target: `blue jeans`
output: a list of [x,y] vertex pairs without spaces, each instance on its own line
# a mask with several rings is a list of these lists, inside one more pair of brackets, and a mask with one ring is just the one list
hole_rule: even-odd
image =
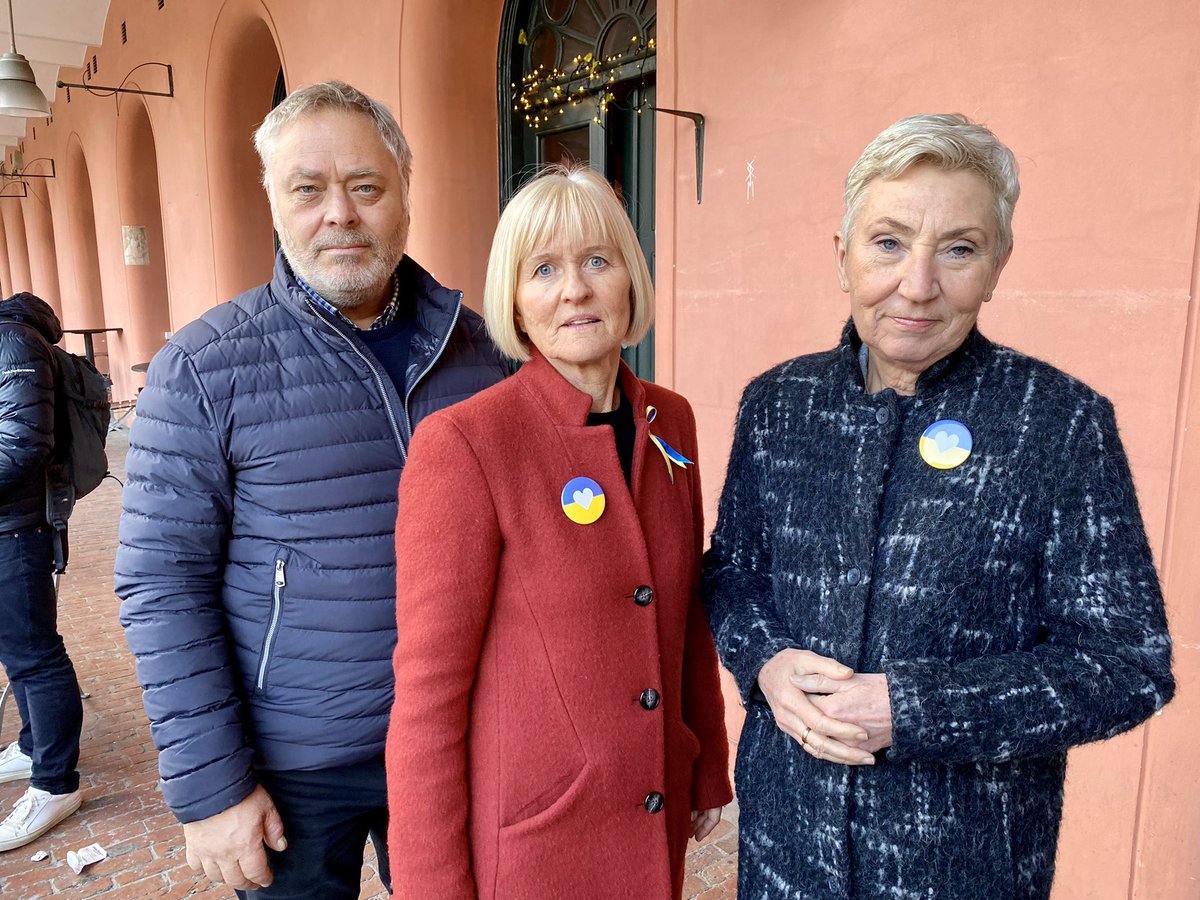
[[387,828],[388,824],[386,779],[383,759],[354,765],[313,771],[257,771],[257,777],[280,813],[288,846],[284,852],[266,851],[274,878],[270,888],[235,892],[243,900],[352,900],[359,897],[364,850],[368,837],[375,846],[381,880],[390,891],[390,875],[387,853]]
[[21,751],[32,758],[32,785],[53,794],[71,793],[79,788],[77,766],[83,714],[76,674],[57,628],[57,599],[52,578],[53,560],[52,530],[48,526],[0,534],[0,618],[0,661],[8,676],[23,725],[18,739]]

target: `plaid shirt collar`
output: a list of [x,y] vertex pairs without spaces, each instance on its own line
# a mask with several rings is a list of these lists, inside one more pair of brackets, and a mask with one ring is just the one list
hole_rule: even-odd
[[[393,289],[391,298],[387,305],[366,330],[375,330],[380,329],[394,322],[399,310],[400,281],[393,273],[392,280]],[[296,280],[299,285],[315,302],[332,315],[354,328],[359,328],[339,310],[331,304],[301,278],[297,275]]]

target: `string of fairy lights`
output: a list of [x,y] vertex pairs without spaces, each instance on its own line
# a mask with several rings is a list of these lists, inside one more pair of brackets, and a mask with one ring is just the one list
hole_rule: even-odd
[[[550,125],[556,117],[565,115],[567,108],[594,101],[597,111],[592,121],[602,125],[614,95],[607,85],[617,83],[619,72],[625,78],[641,72],[647,60],[655,54],[656,44],[654,37],[643,42],[636,34],[631,38],[629,51],[600,58],[591,53],[575,57],[567,70],[540,65],[522,78],[519,94],[517,83],[509,85],[514,93],[513,112],[524,114],[524,122],[535,131]],[[523,30],[518,39],[518,43],[528,43]],[[632,67],[629,72],[623,71],[627,66]]]

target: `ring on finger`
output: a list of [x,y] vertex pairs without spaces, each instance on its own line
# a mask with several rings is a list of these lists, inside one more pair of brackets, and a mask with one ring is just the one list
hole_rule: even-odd
[[806,745],[808,737],[812,730],[811,726],[806,726],[805,730],[801,736],[801,741],[802,745]]

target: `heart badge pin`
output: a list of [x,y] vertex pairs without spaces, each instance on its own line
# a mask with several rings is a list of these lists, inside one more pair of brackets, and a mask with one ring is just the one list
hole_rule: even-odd
[[565,515],[573,522],[584,525],[592,524],[600,518],[604,511],[605,505],[605,495],[598,483],[588,477],[577,477],[571,479],[563,489],[561,497],[562,508]]
[[922,459],[930,466],[936,469],[945,470],[955,468],[967,460],[971,453],[973,445],[972,434],[966,426],[957,420],[943,419],[932,423],[923,433],[919,442],[919,451]]

